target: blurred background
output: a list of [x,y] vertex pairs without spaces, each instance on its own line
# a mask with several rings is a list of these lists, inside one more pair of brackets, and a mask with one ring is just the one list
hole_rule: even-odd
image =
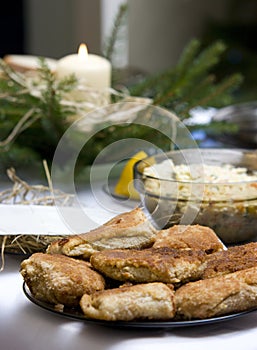
[[131,72],[139,71],[145,74],[161,71],[175,64],[185,45],[193,38],[198,38],[206,45],[218,39],[222,39],[228,47],[221,64],[217,67],[216,75],[221,76],[230,72],[241,72],[245,78],[239,101],[256,100],[257,88],[257,76],[256,72],[257,54],[257,0],[251,0],[148,0],[13,0],[1,2],[0,23],[0,57],[10,54],[26,54],[57,58],[76,52],[79,44],[85,41],[90,52],[100,54],[111,31],[115,16],[121,4],[128,3],[128,11],[126,27],[118,52],[113,63],[118,68],[130,67]]

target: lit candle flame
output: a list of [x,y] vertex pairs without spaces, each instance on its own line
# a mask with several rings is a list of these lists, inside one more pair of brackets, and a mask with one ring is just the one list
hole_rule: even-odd
[[80,45],[78,51],[79,58],[80,56],[82,59],[86,59],[88,57],[88,53],[87,46],[83,43],[81,44]]

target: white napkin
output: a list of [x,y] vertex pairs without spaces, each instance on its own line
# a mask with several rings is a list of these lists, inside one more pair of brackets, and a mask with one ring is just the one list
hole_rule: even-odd
[[109,217],[98,211],[88,208],[65,207],[59,208],[52,206],[28,205],[14,205],[0,204],[0,235],[18,235],[23,234],[30,235],[65,235],[86,232],[102,224],[109,219]]

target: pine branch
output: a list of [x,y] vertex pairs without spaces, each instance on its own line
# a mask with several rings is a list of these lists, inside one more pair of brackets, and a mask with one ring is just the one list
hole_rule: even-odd
[[161,88],[163,89],[162,85],[164,81],[168,82],[168,87],[170,84],[176,77],[176,81],[185,71],[187,71],[198,52],[200,47],[200,42],[194,38],[185,48],[182,53],[181,57],[176,67],[172,67],[168,69],[163,72],[147,77],[141,82],[134,86],[130,87],[130,93],[135,96],[147,94],[148,91],[152,91],[153,89],[158,90]]
[[221,107],[233,101],[233,91],[239,86],[242,81],[242,77],[240,74],[232,75],[217,84],[216,78],[212,72],[213,67],[219,63],[222,55],[225,51],[226,47],[222,42],[218,41],[201,50],[201,46],[200,41],[194,39],[186,46],[182,53],[181,57],[176,65],[156,75],[148,77],[144,80],[130,89],[131,94],[138,94],[153,98],[153,103],[169,109],[175,111],[182,120],[188,117],[190,109],[196,106],[208,107],[209,106]]
[[[66,129],[67,125],[66,119],[71,113],[75,113],[75,108],[72,106],[61,106],[61,98],[77,84],[76,78],[72,76],[64,80],[58,81],[47,65],[44,59],[40,59],[40,66],[35,77],[31,78],[24,75],[13,70],[0,59],[0,67],[2,71],[0,81],[0,116],[2,126],[0,132],[0,151],[3,159],[3,152],[8,150],[11,155],[15,148],[12,144],[23,146],[29,150],[31,146],[36,151],[41,152],[43,143],[45,142],[45,148],[54,150],[61,136]],[[40,134],[40,141],[37,140],[36,134]],[[5,157],[7,161],[9,157]]]
[[[210,69],[211,68],[218,63],[220,55],[225,51],[225,47],[221,42],[217,42],[208,47],[199,53],[194,49],[195,57],[190,49],[190,46],[200,46],[193,43],[195,45],[189,44],[189,50],[186,50],[189,57],[182,56],[182,61],[187,60],[187,67],[186,65],[182,71],[181,69],[180,60],[175,70],[176,74],[176,78],[174,82],[166,80],[166,85],[158,94],[153,102],[156,104],[164,105],[172,99],[179,97],[180,98],[190,89],[194,88],[203,77],[207,75]],[[190,62],[190,57],[191,59],[191,65]]]
[[[26,85],[24,80],[22,74],[19,73],[15,71],[7,64],[1,58],[0,63],[0,68],[4,73],[7,78],[15,85],[19,87],[24,87],[22,88],[26,89]],[[12,87],[10,86],[12,85],[8,84],[10,88]]]
[[180,77],[181,76],[190,68],[192,62],[196,56],[200,49],[201,43],[200,45],[200,41],[196,39],[192,39],[182,52],[181,56],[177,65],[177,73]]
[[231,103],[231,95],[229,94],[235,87],[240,85],[242,81],[242,76],[239,74],[235,74],[223,80],[222,81],[221,83],[217,84],[215,89],[213,89],[212,93],[207,96],[199,101],[201,106],[211,105],[214,107],[218,104],[219,104],[222,98],[222,104],[227,104]]
[[115,48],[120,37],[124,22],[127,12],[128,8],[128,5],[124,3],[120,5],[118,12],[114,20],[113,27],[110,36],[107,40],[105,48],[103,53],[106,58],[112,62],[113,60],[113,56],[115,52]]
[[[26,150],[27,159],[35,162],[35,154],[40,159],[45,159],[51,163],[54,152],[61,137],[74,120],[79,119],[95,108],[99,108],[106,101],[102,92],[85,86],[73,76],[60,80],[58,80],[48,67],[43,59],[41,59],[39,68],[32,77],[14,71],[1,60],[0,91],[0,120],[1,124],[0,133],[0,165],[7,167],[21,163],[15,158],[19,155],[18,149]],[[91,156],[87,151],[83,156],[85,158],[81,161],[84,165],[92,162]],[[116,95],[117,99],[124,99],[124,93],[119,93],[112,89],[110,93]],[[92,154],[94,154],[99,145],[92,143]],[[91,117],[89,121],[89,129],[94,122]],[[77,93],[81,96],[77,101],[76,97]]]
[[209,69],[213,68],[220,60],[221,54],[223,54],[226,49],[226,47],[223,42],[217,41],[212,44],[206,48],[201,51],[198,56],[196,56],[192,63],[193,63],[187,74],[187,77],[193,79],[204,74],[209,71]]
[[212,73],[206,77],[202,78],[194,89],[189,89],[187,92],[186,90],[184,96],[178,101],[174,107],[174,112],[180,115],[181,120],[183,120],[188,117],[189,117],[189,111],[193,108],[195,107],[195,103],[199,104],[198,103],[199,99],[203,98],[209,95],[212,90],[212,85],[215,81],[215,77]]
[[[85,115],[93,106],[100,107],[96,103],[102,98],[94,92],[90,94],[90,90],[83,86],[83,102],[75,100],[73,89],[80,92],[81,85],[73,75],[60,81],[59,82],[47,66],[45,61],[41,59],[36,79],[29,79],[23,74],[15,72],[0,59],[0,74],[0,165],[8,167],[19,164],[21,159],[27,159],[20,164],[25,164],[31,160],[34,164],[39,159],[45,159],[50,162],[60,138],[70,124],[74,119]],[[190,116],[190,110],[197,106],[204,107],[219,107],[233,103],[233,93],[243,80],[241,74],[235,74],[218,81],[212,71],[213,67],[218,64],[225,49],[224,43],[216,42],[202,50],[199,40],[192,40],[185,48],[178,63],[163,72],[148,77],[141,82],[129,88],[131,95],[138,97],[151,97],[155,105],[174,111],[182,121]],[[155,139],[156,145],[164,150],[169,148],[170,142],[151,129],[134,125],[126,127],[118,126],[108,128],[94,136],[88,143],[89,152],[81,152],[80,164],[91,164],[99,152],[110,143],[126,137],[128,135],[149,140]],[[127,7],[126,5],[122,5],[117,15],[107,48],[106,55],[110,60],[113,56]],[[121,101],[125,96],[116,92],[115,97]]]
[[204,107],[208,107],[210,106],[219,108],[222,105],[226,106],[233,103],[233,96],[232,94],[235,89],[240,86],[243,80],[242,76],[239,74],[235,74],[223,79],[221,82],[215,85],[212,85],[212,81],[216,78],[212,75],[208,76],[193,89],[191,91],[191,95],[184,96],[180,103],[176,104],[174,111],[180,115],[181,121],[189,117],[190,117],[190,110],[194,108],[199,106]]
[[15,140],[19,134],[29,127],[30,126],[31,126],[36,119],[36,117],[33,118],[33,116],[35,112],[33,109],[30,109],[18,122],[11,131],[9,135],[7,136],[5,140],[1,141],[0,142],[0,147],[5,147]]

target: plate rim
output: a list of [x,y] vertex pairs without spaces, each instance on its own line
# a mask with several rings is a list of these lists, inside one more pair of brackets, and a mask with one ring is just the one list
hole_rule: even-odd
[[24,280],[22,287],[25,295],[33,304],[38,306],[43,309],[52,313],[63,317],[82,321],[89,324],[93,324],[111,327],[122,328],[152,328],[164,328],[168,329],[177,328],[182,328],[195,326],[212,324],[231,320],[240,317],[257,310],[257,309],[251,309],[227,315],[225,315],[204,319],[198,319],[182,321],[160,321],[156,320],[130,321],[111,321],[95,319],[86,317],[82,314],[74,312],[65,311],[65,312],[56,310],[53,305],[40,300],[33,296],[27,285]]

